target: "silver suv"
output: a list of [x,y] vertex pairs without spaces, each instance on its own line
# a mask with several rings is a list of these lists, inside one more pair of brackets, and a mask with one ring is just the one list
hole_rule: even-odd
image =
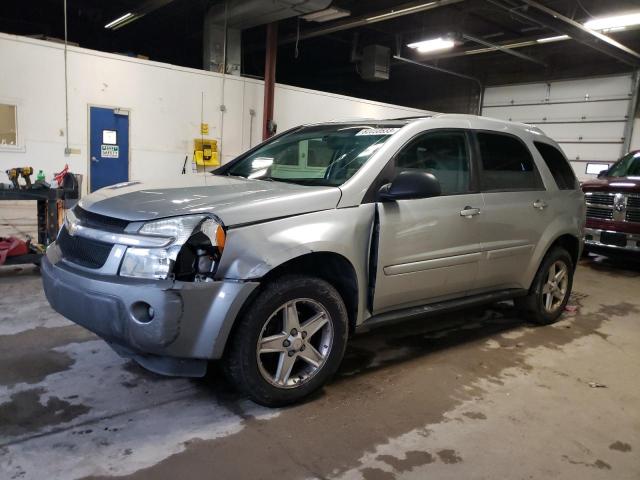
[[532,321],[543,324],[554,322],[562,312],[570,294],[576,263],[581,254],[585,214],[584,196],[559,146],[534,127],[473,116],[441,114],[423,118],[315,124],[294,128],[259,145],[211,174],[182,176],[162,187],[134,182],[115,185],[90,194],[68,213],[64,225],[42,264],[44,288],[50,304],[61,314],[101,336],[121,355],[132,358],[147,369],[166,375],[203,376],[210,360],[221,359],[231,382],[258,403],[271,406],[295,402],[322,386],[340,366],[348,337],[360,330],[454,308],[513,299]]

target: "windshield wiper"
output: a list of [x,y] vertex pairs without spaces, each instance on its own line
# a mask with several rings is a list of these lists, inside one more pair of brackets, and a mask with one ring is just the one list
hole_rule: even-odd
[[280,178],[268,176],[263,176],[265,177],[258,177],[255,179],[260,180],[261,180],[273,182],[292,183],[298,183],[293,179]]

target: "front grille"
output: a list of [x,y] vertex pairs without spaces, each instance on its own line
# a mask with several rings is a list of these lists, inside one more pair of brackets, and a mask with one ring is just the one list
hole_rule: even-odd
[[116,218],[106,216],[87,211],[77,206],[76,206],[73,211],[80,224],[87,227],[105,231],[116,232],[123,232],[129,223],[128,221]]
[[593,204],[611,206],[614,204],[614,196],[604,193],[588,193],[585,198],[587,203]]
[[626,221],[631,222],[640,222],[640,210],[627,210],[626,215]]
[[629,196],[627,200],[627,208],[629,208],[640,209],[640,196]]
[[590,218],[609,220],[613,219],[613,210],[605,208],[593,207],[588,206],[587,209],[586,216]]
[[60,232],[56,241],[65,259],[82,266],[89,268],[96,269],[100,268],[105,264],[113,246],[112,244],[92,240],[81,237],[69,235],[66,227],[63,227]]

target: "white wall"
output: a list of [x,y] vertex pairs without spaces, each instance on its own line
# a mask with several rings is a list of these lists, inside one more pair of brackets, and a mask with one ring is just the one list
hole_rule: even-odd
[[[48,177],[68,163],[71,170],[85,176],[84,187],[86,192],[88,162],[88,105],[125,108],[130,110],[130,178],[144,180],[169,179],[180,173],[186,154],[191,160],[194,138],[200,137],[201,103],[204,94],[203,121],[209,124],[209,136],[219,141],[225,163],[261,140],[263,96],[263,81],[227,76],[225,82],[220,74],[73,47],[68,48],[69,107],[69,146],[80,151],[65,157],[64,62],[63,46],[59,44],[0,33],[0,103],[12,103],[18,105],[18,144],[16,148],[0,146],[0,172],[15,166],[33,166],[35,170],[43,169]],[[425,111],[277,84],[275,94],[274,118],[280,131],[304,123],[344,118],[386,118],[419,115]],[[220,113],[220,104],[226,105],[226,113]],[[256,113],[252,120],[249,112],[253,109]]]
[[633,132],[630,145],[630,150],[640,150],[640,119],[636,118],[634,121],[634,125]]

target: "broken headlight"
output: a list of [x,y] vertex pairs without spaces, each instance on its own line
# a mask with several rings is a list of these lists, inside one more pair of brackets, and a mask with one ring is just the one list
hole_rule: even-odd
[[139,235],[164,237],[172,240],[169,246],[165,248],[127,248],[120,270],[120,276],[155,279],[165,279],[172,273],[176,279],[185,281],[204,280],[213,278],[226,238],[224,229],[221,223],[207,216],[199,215],[189,215],[148,222],[139,231]]

